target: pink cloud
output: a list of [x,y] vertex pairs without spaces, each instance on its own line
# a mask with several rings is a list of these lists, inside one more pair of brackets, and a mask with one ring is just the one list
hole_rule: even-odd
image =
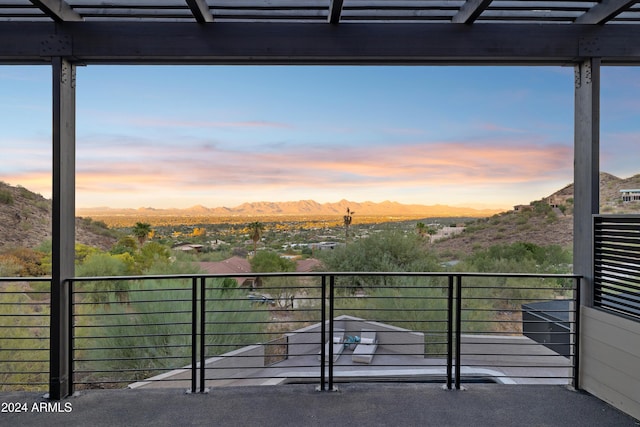
[[78,190],[115,193],[120,192],[219,190],[234,188],[348,187],[387,186],[447,185],[454,183],[468,186],[523,183],[567,175],[572,167],[572,149],[566,146],[537,144],[532,142],[503,141],[496,143],[465,142],[426,144],[407,144],[367,147],[338,147],[332,146],[298,147],[289,151],[262,153],[218,148],[209,146],[192,147],[187,150],[176,147],[158,147],[147,156],[132,156],[123,152],[122,160],[105,162],[98,160],[78,161]]

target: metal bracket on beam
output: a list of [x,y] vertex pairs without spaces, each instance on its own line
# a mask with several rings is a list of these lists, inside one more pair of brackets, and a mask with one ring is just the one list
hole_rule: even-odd
[[580,38],[579,43],[579,55],[586,57],[601,56],[601,46],[600,41],[598,37],[590,37],[588,38]]
[[76,69],[67,62],[63,62],[61,69],[61,74],[60,76],[62,85],[69,83],[71,88],[75,89],[76,85]]
[[58,34],[54,35],[53,34],[48,36],[42,40],[41,45],[40,52],[42,56],[70,56],[72,52],[72,40],[70,36]]
[[590,61],[585,61],[576,65],[574,69],[575,83],[575,88],[579,89],[583,84],[588,85],[592,83],[592,66]]

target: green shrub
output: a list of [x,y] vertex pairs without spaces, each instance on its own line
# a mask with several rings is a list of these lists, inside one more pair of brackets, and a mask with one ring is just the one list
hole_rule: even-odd
[[[114,382],[120,384],[141,380],[172,369],[182,368],[191,362],[191,281],[182,279],[150,280],[128,283],[129,298],[126,302],[118,300],[112,291],[108,297],[110,304],[79,304],[80,314],[77,319],[76,346],[83,349],[78,352],[78,370],[84,371],[79,381],[89,383]],[[208,326],[206,337],[207,357],[224,353],[243,346],[260,342],[264,325],[268,320],[268,312],[255,310],[247,300],[238,297],[232,290],[224,291],[222,281],[207,285],[207,296],[206,319]]]
[[4,204],[11,205],[14,203],[14,199],[12,194],[10,191],[6,190],[0,190],[0,203]]
[[541,246],[531,243],[519,242],[508,245],[495,245],[483,250],[476,251],[464,260],[460,266],[465,271],[511,273],[534,273],[559,272],[556,267],[573,262],[571,252],[557,245]]
[[16,285],[10,285],[5,288],[5,293],[0,293],[0,350],[0,391],[12,391],[16,390],[35,391],[41,391],[46,390],[48,381],[49,357],[49,341],[48,337],[49,311],[49,305],[32,300],[27,293],[17,292],[24,289]]
[[110,237],[117,237],[118,233],[114,230],[110,229],[104,221],[95,221],[91,218],[87,217],[88,218],[80,218],[82,223],[87,229],[96,234],[105,236]]
[[25,188],[21,186],[19,186],[17,187],[19,194],[20,192],[20,196],[26,199],[31,200],[35,199],[37,196],[36,194]]
[[[427,251],[424,245],[424,240],[417,234],[408,234],[395,230],[387,230],[330,251],[320,251],[318,255],[322,260],[327,271],[360,271],[401,272],[424,271],[437,271],[441,269],[437,258]],[[339,278],[338,283],[339,288],[355,290],[364,287],[391,286],[396,282],[396,278],[379,276],[371,277],[365,282],[360,277],[351,277]]]
[[34,202],[34,206],[44,212],[48,212],[50,208],[50,202],[46,200],[39,200]]

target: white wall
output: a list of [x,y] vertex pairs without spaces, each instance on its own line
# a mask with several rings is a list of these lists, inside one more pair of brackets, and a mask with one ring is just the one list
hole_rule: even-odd
[[640,322],[634,321],[591,308],[581,307],[581,331],[580,388],[581,388],[636,418],[640,419]]

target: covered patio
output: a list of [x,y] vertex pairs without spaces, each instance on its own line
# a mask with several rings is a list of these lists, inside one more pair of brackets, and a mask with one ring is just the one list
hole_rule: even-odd
[[[625,274],[638,274],[637,251],[610,242],[621,236],[636,249],[638,217],[593,220],[599,214],[600,96],[600,68],[611,65],[640,65],[640,2],[624,0],[578,1],[468,0],[464,1],[284,0],[157,0],[151,1],[1,0],[0,5],[0,64],[31,64],[52,67],[53,218],[51,312],[50,397],[54,400],[64,399],[74,392],[70,376],[70,281],[74,276],[75,158],[76,97],[75,67],[98,64],[355,65],[540,65],[567,66],[575,68],[574,145],[574,273],[582,277],[579,362],[580,388],[597,398],[557,388],[538,389],[518,386],[517,393],[496,385],[474,385],[470,391],[446,393],[427,385],[347,386],[350,392],[316,395],[291,385],[268,393],[252,388],[178,398],[169,391],[127,391],[89,392],[77,398],[72,414],[55,414],[55,420],[97,424],[127,414],[133,425],[156,419],[161,426],[177,419],[207,424],[215,420],[231,424],[239,411],[254,421],[279,421],[278,425],[295,425],[303,414],[317,424],[340,421],[359,425],[365,416],[372,425],[385,420],[382,407],[396,424],[432,424],[466,425],[482,420],[491,425],[548,424],[551,418],[565,425],[583,425],[597,421],[598,425],[632,425],[631,419],[611,410],[602,400],[640,419],[640,322],[637,314],[639,285],[632,281],[627,294],[608,305],[606,280],[613,270],[603,276],[601,268],[615,262],[622,252]],[[45,414],[10,415],[8,419],[24,425],[39,422]],[[3,394],[2,402],[18,399],[38,400],[33,394]]]

